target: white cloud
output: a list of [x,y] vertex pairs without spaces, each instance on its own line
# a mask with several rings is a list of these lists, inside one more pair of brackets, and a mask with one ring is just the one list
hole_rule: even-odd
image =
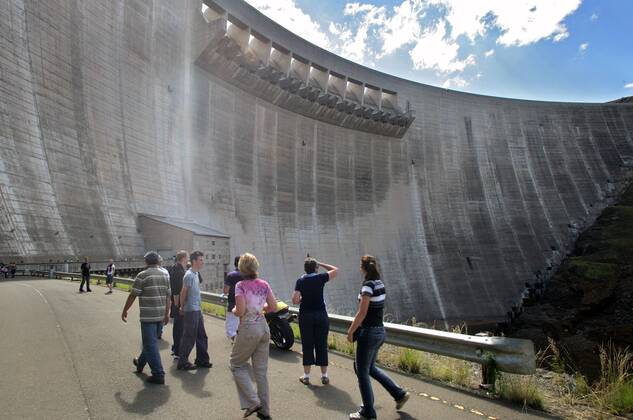
[[565,31],[566,32],[562,32],[558,33],[552,38],[554,42],[559,42],[569,37],[569,32]]
[[385,21],[385,8],[372,6],[367,4],[352,3],[345,6],[344,15],[351,16],[361,15],[360,22],[356,28],[355,32],[348,27],[344,26],[337,27],[340,32],[348,35],[337,48],[341,55],[353,61],[373,65],[373,58],[376,54],[368,47],[368,42],[370,35],[375,38],[375,34],[371,32],[373,26],[382,26]]
[[624,88],[629,89],[633,89],[633,81],[632,83],[628,83],[624,85]]
[[380,32],[380,38],[382,42],[382,48],[377,58],[390,54],[405,45],[410,44],[420,37],[422,30],[420,22],[425,16],[424,5],[423,1],[419,0],[405,0],[399,5],[393,7],[393,16],[385,20],[384,25]]
[[590,17],[590,21],[593,22],[597,21],[599,17],[597,13],[594,12]]
[[447,89],[450,88],[462,88],[466,87],[470,83],[464,79],[458,76],[454,77],[446,80],[442,85],[442,87]]
[[429,31],[423,33],[416,43],[413,49],[409,51],[415,69],[432,69],[440,73],[462,72],[466,67],[476,64],[475,56],[471,54],[464,59],[458,59],[459,45],[454,41],[446,38],[446,23],[442,20],[437,26]]
[[579,52],[581,53],[585,53],[587,50],[589,46],[589,43],[583,43],[579,45]]
[[312,17],[305,13],[297,6],[294,0],[276,0],[273,2],[266,0],[245,0],[264,14],[287,29],[304,38],[310,42],[326,49],[332,48],[332,44],[327,34],[321,28],[318,22],[312,19]]
[[578,8],[582,0],[517,0],[513,1],[501,0],[478,1],[468,0],[427,0],[429,3],[445,7],[448,12],[445,17],[452,27],[451,36],[454,40],[462,34],[473,41],[479,36],[486,36],[491,29],[495,27],[501,31],[501,35],[497,39],[497,43],[504,46],[524,46],[548,38],[567,33],[567,28],[561,21]]
[[[569,32],[564,22],[565,18],[577,10],[583,0],[400,0],[392,7],[380,6],[378,0],[353,1],[346,4],[342,10],[344,18],[337,22],[331,22],[325,31],[318,22],[298,7],[297,0],[246,0],[262,12],[290,30],[316,44],[357,62],[372,65],[374,60],[383,58],[405,48],[415,69],[430,69],[441,75],[459,73],[476,64],[475,56],[469,52],[468,40],[471,44],[481,39],[491,40],[504,47],[521,47],[545,40],[559,42],[569,37]],[[486,58],[495,54],[495,48],[483,53]],[[452,81],[452,87],[458,82]]]

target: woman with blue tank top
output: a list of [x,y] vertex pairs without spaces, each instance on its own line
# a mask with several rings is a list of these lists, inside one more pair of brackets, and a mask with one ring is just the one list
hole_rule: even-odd
[[[329,384],[328,369],[328,350],[327,341],[329,330],[329,321],[323,294],[324,287],[327,282],[335,278],[338,272],[338,268],[329,264],[321,263],[313,258],[308,257],[304,262],[305,274],[296,281],[295,290],[292,298],[293,304],[300,304],[299,321],[303,354],[303,362],[304,374],[299,378],[300,382],[306,385],[310,384],[309,376],[312,364],[321,367],[321,381],[323,385]],[[318,273],[319,267],[325,268],[326,272]]]
[[385,331],[383,323],[383,314],[386,295],[386,290],[380,276],[377,265],[376,258],[370,255],[366,255],[361,258],[360,270],[364,278],[358,298],[359,302],[358,310],[348,332],[347,338],[349,342],[357,341],[357,345],[355,357],[355,366],[363,405],[360,410],[349,415],[349,419],[376,419],[376,412],[374,406],[374,397],[370,378],[375,379],[389,392],[396,402],[396,410],[401,409],[411,395],[398,385],[383,371],[376,366],[376,359],[379,350],[385,340]]

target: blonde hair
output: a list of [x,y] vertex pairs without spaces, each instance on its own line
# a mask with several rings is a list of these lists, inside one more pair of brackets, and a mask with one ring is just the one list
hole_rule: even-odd
[[188,254],[187,251],[183,250],[181,250],[177,252],[176,257],[176,262],[180,262],[181,259],[186,258],[187,258]]
[[244,253],[246,254],[241,255],[239,260],[238,269],[243,276],[248,279],[252,279],[256,278],[258,274],[259,264],[257,258],[253,255],[249,253]]

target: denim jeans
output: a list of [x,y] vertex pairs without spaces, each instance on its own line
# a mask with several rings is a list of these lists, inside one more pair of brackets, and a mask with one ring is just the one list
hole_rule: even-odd
[[162,377],[165,375],[160,356],[158,345],[158,337],[162,329],[162,321],[160,322],[141,322],[142,347],[142,351],[138,359],[138,368],[141,369],[147,364],[149,365],[153,376]]
[[329,322],[327,313],[325,310],[316,312],[300,312],[299,317],[299,324],[301,337],[303,356],[303,366],[313,365],[322,366],[328,366],[328,345],[327,341],[329,329]]
[[407,393],[398,385],[383,371],[376,366],[376,358],[379,350],[385,340],[385,332],[384,327],[361,327],[358,336],[355,360],[355,366],[363,405],[361,409],[361,414],[366,417],[371,418],[376,418],[376,412],[374,406],[374,397],[370,377],[379,382],[390,394],[396,401],[401,399]]

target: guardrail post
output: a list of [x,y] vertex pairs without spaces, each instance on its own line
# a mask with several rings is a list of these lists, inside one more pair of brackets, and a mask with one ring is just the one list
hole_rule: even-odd
[[[482,351],[483,362],[481,365],[481,376],[482,380],[479,386],[480,389],[492,392],[495,392],[496,385],[496,381],[498,374],[498,369],[496,361],[493,353],[486,351]],[[487,337],[492,335],[486,332],[482,332],[475,334],[476,336]]]

